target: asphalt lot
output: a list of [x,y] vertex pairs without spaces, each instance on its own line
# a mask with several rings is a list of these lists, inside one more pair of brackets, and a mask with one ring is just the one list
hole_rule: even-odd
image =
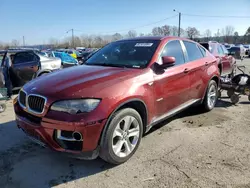
[[[67,187],[71,188],[78,187],[138,187],[225,187],[243,188],[250,187],[250,136],[250,121],[249,117],[250,103],[246,97],[242,96],[238,105],[232,105],[224,92],[222,99],[218,101],[215,109],[208,113],[202,114],[198,110],[193,108],[189,109],[177,116],[156,126],[151,132],[144,137],[138,150],[134,156],[127,162],[121,165],[117,166],[110,165],[99,159],[92,161],[85,161],[67,158],[30,142],[22,132],[18,130],[14,121],[14,114],[12,106],[12,100],[7,102],[8,106],[7,111],[0,115],[0,188],[33,188],[56,187],[60,188]],[[250,59],[245,59],[241,64],[247,65],[250,71]]]

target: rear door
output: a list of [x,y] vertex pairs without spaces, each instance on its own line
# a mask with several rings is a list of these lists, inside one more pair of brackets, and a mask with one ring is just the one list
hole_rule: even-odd
[[219,55],[221,59],[222,67],[222,75],[226,75],[232,73],[230,72],[231,68],[230,59],[228,55],[228,54],[225,53],[221,44],[218,44],[217,47]]
[[229,65],[228,74],[229,74],[233,72],[235,65],[235,60],[233,56],[229,55],[229,52],[224,45],[221,45],[223,52],[228,61],[227,63],[229,63],[228,67]]
[[179,40],[173,40],[168,42],[162,50],[158,60],[159,64],[161,64],[161,56],[170,56],[175,57],[176,61],[174,66],[165,69],[163,73],[154,75],[154,85],[156,93],[155,92],[156,100],[156,104],[157,114],[160,120],[163,116],[167,116],[179,108],[190,99],[189,91],[190,87],[190,83],[187,66],[185,63],[185,58],[184,54],[183,49]]
[[204,48],[197,44],[193,42],[184,40],[183,43],[186,49],[187,59],[186,57],[187,61],[186,63],[189,69],[190,89],[190,98],[195,101],[198,101],[201,97],[204,92],[205,87],[206,87],[204,83],[206,70],[212,62],[207,61],[206,52]]
[[13,63],[12,67],[13,71],[16,76],[16,87],[20,87],[24,85],[26,83],[31,80],[38,70],[40,65],[40,61],[38,56],[32,52],[19,52],[15,54],[13,58]]

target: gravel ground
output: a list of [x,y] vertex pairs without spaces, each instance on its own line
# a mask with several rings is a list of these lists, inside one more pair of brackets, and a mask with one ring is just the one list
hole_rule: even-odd
[[[18,130],[14,121],[14,115],[11,101],[9,101],[7,111],[0,115],[0,188],[37,188],[56,187],[60,188],[91,187],[113,187],[142,187],[144,188],[151,187],[224,187],[245,188],[250,187],[250,151],[249,147],[250,141],[250,122],[249,117],[250,103],[246,97],[242,96],[238,105],[232,105],[224,92],[222,99],[218,101],[215,109],[209,113],[201,114],[197,109],[193,108],[189,109],[175,117],[158,125],[144,137],[138,150],[134,156],[127,162],[118,166],[113,166],[106,163],[99,159],[92,161],[84,161],[67,158],[30,142],[20,130]],[[250,71],[250,60],[246,59],[242,63],[249,66]]]

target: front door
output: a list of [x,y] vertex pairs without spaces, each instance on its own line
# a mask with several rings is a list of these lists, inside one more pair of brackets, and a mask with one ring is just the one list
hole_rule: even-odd
[[12,65],[10,72],[12,73],[12,82],[14,82],[14,87],[21,87],[26,83],[31,80],[37,71],[38,71],[40,62],[39,61],[39,57],[37,57],[34,53],[30,52],[19,52],[14,55]]
[[179,40],[174,40],[168,42],[163,49],[162,53],[159,56],[158,61],[160,65],[162,55],[163,56],[170,56],[175,57],[176,61],[174,66],[168,68],[160,74],[154,74],[154,79],[155,95],[156,99],[155,103],[156,105],[157,113],[159,120],[163,116],[167,115],[188,101],[189,101],[190,97],[189,91],[190,83],[187,64],[186,66],[185,61],[183,49]]

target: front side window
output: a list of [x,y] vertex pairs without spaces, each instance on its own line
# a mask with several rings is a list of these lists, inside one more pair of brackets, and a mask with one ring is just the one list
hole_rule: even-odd
[[193,61],[203,58],[203,56],[201,52],[196,43],[191,42],[187,41],[183,41],[184,45],[185,45],[188,57],[188,61],[191,62],[189,61]]
[[95,53],[87,60],[85,64],[88,65],[93,65],[121,67],[136,68],[145,68],[150,62],[160,42],[159,40],[125,40],[123,41],[119,41],[111,43],[107,45]]
[[164,48],[162,53],[161,56],[161,57],[164,56],[168,56],[175,57],[175,65],[180,65],[185,63],[184,55],[180,42],[181,41],[175,40],[173,41],[168,42]]

